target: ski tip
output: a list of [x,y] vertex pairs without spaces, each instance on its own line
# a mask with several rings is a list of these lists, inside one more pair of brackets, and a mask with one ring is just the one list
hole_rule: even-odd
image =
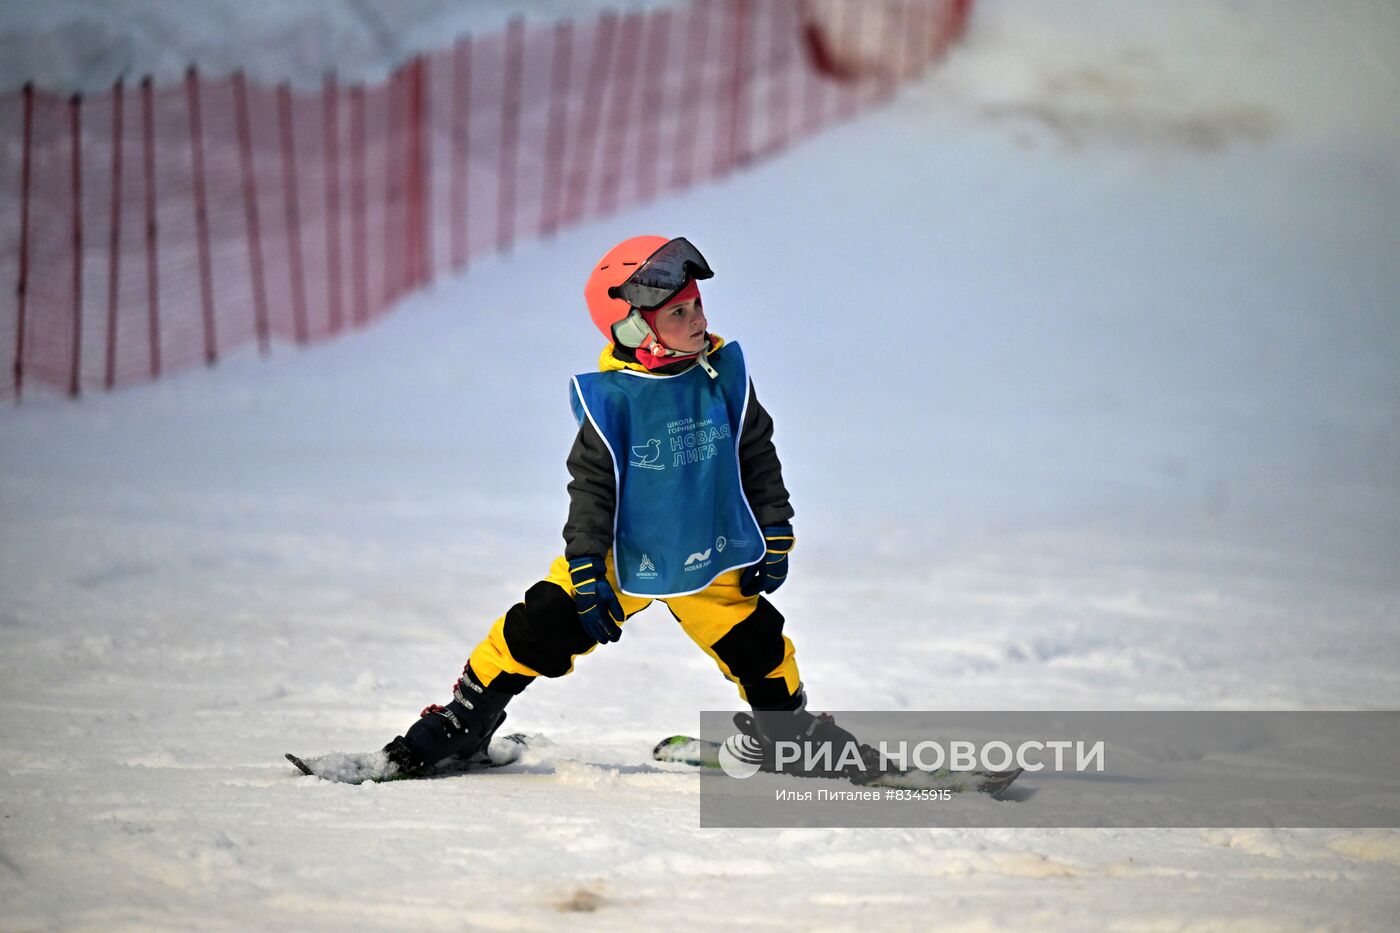
[[312,769],[308,766],[298,757],[290,753],[286,753],[285,758],[301,771],[305,775],[314,776]]
[[654,747],[652,755],[653,759],[658,760],[663,760],[666,749],[687,744],[694,741],[693,737],[682,735],[674,735],[663,739]]
[[996,773],[996,780],[989,785],[987,791],[991,796],[998,799],[1023,772],[1023,768],[1018,767],[1011,770]]

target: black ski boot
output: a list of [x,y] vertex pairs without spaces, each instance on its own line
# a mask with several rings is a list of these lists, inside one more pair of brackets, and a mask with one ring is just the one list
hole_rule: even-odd
[[[762,769],[805,776],[840,778],[862,784],[882,773],[879,753],[871,746],[860,743],[853,734],[836,724],[828,713],[814,714],[807,710],[805,690],[800,687],[798,691],[781,709],[754,709],[752,715],[740,713],[735,715],[734,722],[740,730],[758,741],[763,748]],[[780,770],[778,766],[778,742],[796,744],[801,752],[795,760],[786,756]],[[793,749],[785,748],[789,756]]]
[[404,735],[397,737],[383,748],[389,759],[403,773],[415,775],[424,774],[447,761],[458,762],[485,760],[490,739],[506,718],[504,708],[513,695],[483,687],[468,666],[453,687],[453,699],[445,706],[433,704],[425,708]]

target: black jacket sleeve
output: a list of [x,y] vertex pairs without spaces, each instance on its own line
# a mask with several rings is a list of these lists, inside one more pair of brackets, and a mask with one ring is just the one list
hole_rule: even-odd
[[612,546],[616,492],[613,461],[607,446],[590,421],[584,419],[567,460],[567,467],[571,477],[568,487],[570,502],[568,517],[562,533],[566,543],[565,556],[569,560],[584,556],[602,556]]
[[791,521],[795,513],[789,501],[789,494],[783,482],[781,465],[772,439],[774,427],[772,418],[759,402],[750,381],[748,408],[740,440],[739,450],[741,478],[744,492],[760,526],[766,526]]

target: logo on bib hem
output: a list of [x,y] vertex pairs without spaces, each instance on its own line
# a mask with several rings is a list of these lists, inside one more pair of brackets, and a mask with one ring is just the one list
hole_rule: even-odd
[[690,554],[686,560],[683,568],[685,572],[689,572],[702,569],[709,566],[713,549],[708,548],[704,551]]

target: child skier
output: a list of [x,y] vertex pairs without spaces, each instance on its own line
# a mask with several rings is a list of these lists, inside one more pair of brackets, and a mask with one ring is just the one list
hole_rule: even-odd
[[697,282],[714,275],[702,255],[684,238],[637,236],[616,245],[596,264],[583,291],[591,317],[609,342],[600,356],[599,371],[573,377],[570,396],[580,427],[568,458],[570,507],[564,530],[565,551],[473,650],[446,706],[432,705],[384,750],[401,773],[422,773],[447,760],[478,758],[505,717],[504,707],[539,676],[560,677],[572,671],[576,657],[620,638],[624,621],[659,598],[754,710],[755,736],[770,747],[777,740],[850,740],[829,718],[808,714],[791,641],[783,633],[784,618],[764,596],[777,590],[787,577],[793,513],[772,439],[773,421],[754,395],[741,348],[709,333]]

